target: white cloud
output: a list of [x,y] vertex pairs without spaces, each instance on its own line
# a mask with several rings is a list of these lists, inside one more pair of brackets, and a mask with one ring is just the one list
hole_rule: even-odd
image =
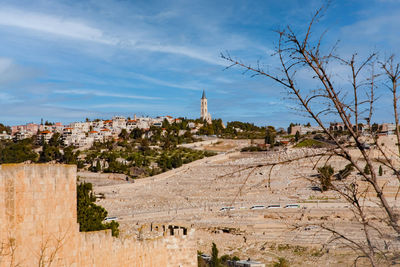
[[104,97],[126,98],[131,99],[154,100],[157,100],[162,98],[156,97],[144,96],[128,94],[116,93],[112,93],[96,90],[75,89],[68,89],[66,90],[55,90],[54,93],[62,94],[79,95],[90,95]]
[[227,66],[227,62],[222,59],[217,55],[216,54],[214,58],[212,55],[208,55],[205,51],[195,50],[197,49],[190,48],[183,46],[168,45],[154,44],[149,43],[141,45],[143,44],[136,45],[136,48],[145,50],[155,52],[167,53],[180,55],[185,56],[205,62],[216,65]]
[[116,40],[106,37],[101,30],[87,25],[79,21],[44,14],[34,13],[12,9],[0,9],[0,25],[15,27],[38,31],[55,35],[59,35],[71,38],[97,42],[111,45],[116,44]]
[[[380,43],[385,44],[392,48],[397,48],[400,43],[400,39],[398,33],[398,26],[400,23],[400,17],[398,14],[399,10],[398,8],[384,14],[374,14],[366,16],[365,15],[365,19],[360,20],[350,25],[341,28],[342,32],[344,35],[344,40],[352,46],[357,47],[358,50],[362,46],[367,46],[369,51],[374,48],[373,46]],[[378,48],[382,47],[380,44]]]
[[130,73],[130,75],[131,75],[135,78],[158,85],[174,88],[186,89],[193,90],[202,90],[201,87],[201,86],[192,85],[184,83],[181,84],[173,83],[158,79],[141,74],[135,73]]
[[140,42],[131,35],[128,39],[118,38],[110,36],[104,31],[96,27],[90,26],[85,22],[81,20],[55,16],[41,13],[36,13],[7,8],[4,8],[0,10],[0,25],[10,27],[15,27],[24,29],[37,31],[51,35],[55,35],[78,40],[95,42],[101,44],[124,47],[128,49],[137,49],[152,52],[156,52],[179,55],[206,62],[212,64],[225,66],[227,64],[223,60],[219,59],[218,55],[213,56],[201,49],[178,45],[162,44],[157,38],[148,36],[148,34],[137,32],[135,34],[137,38],[140,36]]

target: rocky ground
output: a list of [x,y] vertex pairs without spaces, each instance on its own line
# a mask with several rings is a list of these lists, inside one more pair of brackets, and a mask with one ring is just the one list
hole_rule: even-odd
[[[332,234],[314,225],[324,223],[329,223],[357,240],[361,240],[363,236],[359,224],[354,219],[347,203],[337,194],[331,191],[323,193],[311,189],[311,185],[317,185],[316,176],[317,172],[313,168],[316,160],[311,158],[272,167],[261,166],[266,163],[298,158],[308,153],[319,153],[319,150],[302,150],[290,149],[282,152],[253,153],[235,153],[217,156],[194,163],[158,176],[140,179],[131,184],[118,178],[112,179],[105,177],[91,177],[86,179],[95,184],[95,192],[104,194],[105,198],[97,201],[109,211],[109,215],[118,217],[124,235],[138,235],[143,225],[158,224],[177,224],[195,229],[194,236],[200,251],[209,252],[212,241],[217,244],[221,255],[225,254],[236,255],[242,258],[251,258],[268,264],[275,261],[279,257],[285,257],[294,266],[314,265],[319,262],[324,264],[318,266],[331,266],[340,263],[351,266],[354,255],[339,241],[331,242]],[[249,209],[255,205],[280,205],[280,208],[255,210]],[[345,165],[340,159],[333,159],[330,163],[338,170]],[[366,207],[373,213],[378,211],[374,202],[367,202]],[[395,192],[398,184],[388,185],[387,190]],[[300,208],[283,208],[288,204],[298,204]],[[236,207],[230,211],[219,211],[224,207]]]

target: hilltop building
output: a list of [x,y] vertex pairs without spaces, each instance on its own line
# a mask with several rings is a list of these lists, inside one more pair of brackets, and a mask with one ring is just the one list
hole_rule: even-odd
[[201,119],[205,120],[208,123],[212,123],[211,115],[208,111],[207,102],[207,100],[204,89],[203,92],[201,100]]
[[319,126],[310,126],[294,125],[296,126],[291,126],[289,131],[288,134],[291,135],[295,135],[297,131],[298,132],[302,135],[309,133],[316,132],[321,132],[324,130]]
[[22,140],[37,135],[37,140],[41,141],[43,136],[44,141],[48,142],[54,133],[60,133],[62,142],[66,146],[86,147],[88,148],[93,145],[94,142],[105,142],[118,139],[119,134],[125,129],[129,132],[136,128],[140,129],[147,132],[151,126],[161,127],[164,120],[166,120],[170,123],[177,122],[178,124],[181,120],[168,116],[160,116],[155,118],[145,117],[138,117],[134,114],[134,120],[128,119],[122,116],[115,116],[111,119],[107,120],[103,120],[97,119],[92,121],[74,122],[68,125],[63,125],[60,123],[49,124],[47,125],[30,123],[23,125],[12,126],[12,134],[10,135],[0,133],[0,140],[5,139],[9,139]]

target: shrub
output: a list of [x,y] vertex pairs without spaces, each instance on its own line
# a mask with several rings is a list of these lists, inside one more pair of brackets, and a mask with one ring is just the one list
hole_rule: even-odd
[[334,170],[332,166],[330,165],[325,165],[325,166],[318,168],[320,184],[321,184],[321,189],[322,191],[326,191],[332,186],[331,181],[332,176],[334,172]]
[[228,260],[231,260],[231,257],[230,256],[225,254],[226,255],[221,256],[220,259],[221,263],[223,264],[227,263]]
[[236,256],[234,256],[230,259],[233,261],[240,261],[240,258]]
[[285,258],[281,257],[279,257],[277,262],[275,262],[273,263],[273,267],[289,267],[289,263]]
[[241,259],[236,256],[232,256],[232,257],[228,255],[224,254],[226,255],[221,256],[220,259],[221,264],[225,265],[224,266],[229,263],[227,262],[229,261],[238,261]]
[[324,253],[322,249],[313,249],[311,252],[311,256],[314,257],[319,257],[323,256]]

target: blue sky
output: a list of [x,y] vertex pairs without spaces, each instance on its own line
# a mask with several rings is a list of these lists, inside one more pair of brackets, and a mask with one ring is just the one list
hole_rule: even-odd
[[[245,75],[238,69],[223,70],[228,64],[218,56],[227,50],[232,55],[254,64],[258,59],[269,68],[276,67],[276,59],[271,57],[277,37],[273,30],[290,24],[300,32],[323,1],[297,1],[293,0],[273,1],[126,1],[121,0],[65,1],[14,1],[0,1],[0,123],[11,124],[40,122],[40,118],[66,123],[91,118],[108,118],[114,115],[165,115],[199,118],[201,93],[205,88],[209,103],[209,110],[214,118],[222,118],[225,122],[235,120],[253,122],[259,125],[287,126],[291,122],[304,122],[311,121],[290,108],[295,104],[287,99],[283,88],[266,79]],[[333,1],[326,15],[317,27],[328,30],[327,43],[340,39],[339,52],[346,56],[356,51],[363,56],[375,49],[383,56],[399,52],[400,42],[400,1],[392,0]],[[385,116],[392,111],[385,104],[389,99],[381,96],[376,111],[376,122],[385,121]]]

